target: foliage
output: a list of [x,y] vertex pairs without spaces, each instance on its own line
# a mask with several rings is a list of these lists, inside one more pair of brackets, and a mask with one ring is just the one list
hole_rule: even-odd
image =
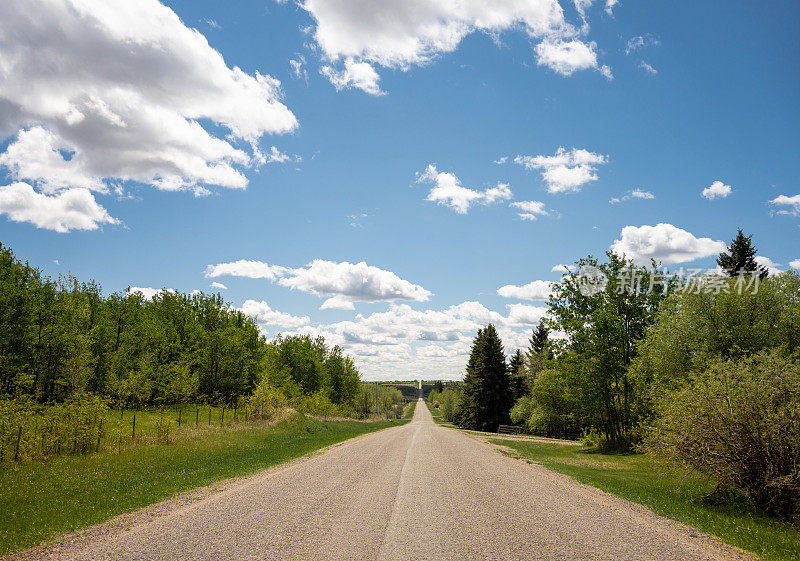
[[747,273],[758,274],[763,280],[768,274],[767,269],[757,264],[755,257],[757,250],[752,243],[752,236],[745,236],[740,228],[737,234],[728,247],[726,252],[720,253],[717,259],[717,263],[726,274],[731,277],[735,277],[743,273]]
[[454,383],[448,383],[441,392],[432,392],[429,396],[429,401],[439,408],[442,418],[447,422],[455,423],[461,413],[461,408],[462,392],[460,386]]
[[578,409],[575,399],[574,391],[571,387],[561,371],[552,369],[541,371],[537,376],[530,394],[519,399],[511,410],[511,422],[525,426],[531,433],[543,435],[563,437],[574,436],[577,431],[576,414]]
[[[578,429],[594,427],[603,432],[609,441],[626,441],[638,421],[636,402],[639,396],[629,376],[629,367],[637,352],[636,345],[653,322],[659,305],[676,281],[668,277],[650,287],[650,280],[657,278],[654,264],[652,268],[638,267],[632,262],[609,251],[607,262],[601,263],[591,257],[577,261],[578,272],[566,273],[561,282],[555,284],[549,302],[552,327],[565,333],[569,337],[561,346],[559,364],[556,368],[564,371],[561,379],[566,381],[574,395],[574,402],[581,406],[574,412]],[[587,269],[597,271],[607,282],[593,291],[586,291],[579,273]]]
[[800,362],[788,358],[779,351],[762,352],[746,359],[720,361],[692,376],[688,382],[659,402],[658,418],[648,440],[648,449],[710,474],[723,489],[743,490],[760,508],[800,523]]
[[494,326],[490,324],[485,328],[480,330],[473,342],[471,353],[467,366],[459,412],[456,421],[458,425],[473,430],[496,431],[499,425],[508,422],[510,409],[513,403],[513,398],[502,343]]

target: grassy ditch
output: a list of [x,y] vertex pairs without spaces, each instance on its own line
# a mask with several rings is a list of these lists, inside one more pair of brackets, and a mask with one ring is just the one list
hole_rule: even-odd
[[503,439],[491,439],[493,443],[509,447],[521,458],[538,463],[548,469],[568,475],[581,482],[645,506],[657,514],[680,522],[717,537],[725,542],[752,552],[767,560],[794,561],[800,558],[800,532],[791,526],[766,516],[743,500],[732,497],[714,497],[714,486],[700,476],[674,470],[668,465],[642,454],[607,454],[583,447]]
[[182,492],[227,478],[248,475],[362,434],[406,423],[406,420],[373,422],[345,421],[319,421],[298,413],[285,420],[270,426],[247,424],[198,433],[194,438],[177,440],[169,444],[122,449],[120,453],[104,452],[86,456],[60,456],[47,461],[27,462],[0,468],[0,555],[31,546],[61,534],[79,529],[168,498]]

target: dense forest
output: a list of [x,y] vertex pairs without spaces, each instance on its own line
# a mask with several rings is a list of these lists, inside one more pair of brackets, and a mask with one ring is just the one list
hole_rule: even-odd
[[[547,318],[532,333],[528,350],[516,350],[507,361],[498,333],[491,325],[477,333],[463,381],[447,383],[431,394],[431,400],[446,419],[470,429],[496,430],[499,424],[513,422],[535,434],[563,438],[581,438],[587,443],[607,449],[646,451],[708,474],[724,492],[742,492],[764,510],[798,521],[800,515],[800,275],[793,271],[771,275],[757,264],[751,239],[740,231],[718,260],[720,271],[684,278],[665,272],[656,263],[644,268],[610,252],[604,262],[591,257],[584,258],[553,287]],[[586,290],[586,270],[605,280],[593,290]]]
[[187,403],[208,403],[233,406],[243,397],[250,396],[261,386],[259,396],[270,392],[296,405],[340,414],[364,416],[390,407],[402,399],[399,391],[383,387],[379,393],[363,387],[355,363],[336,346],[330,348],[322,337],[292,336],[266,341],[253,320],[224,302],[219,295],[162,291],[149,299],[140,292],[118,292],[105,296],[97,282],[81,282],[70,275],[53,280],[43,275],[39,270],[15,258],[11,249],[0,244],[0,398],[30,400],[43,404],[63,403],[77,395],[89,394],[100,397],[112,407],[126,408]]

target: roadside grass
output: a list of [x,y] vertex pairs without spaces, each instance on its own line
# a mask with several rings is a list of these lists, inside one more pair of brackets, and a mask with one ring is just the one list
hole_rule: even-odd
[[644,454],[608,454],[584,447],[503,439],[490,439],[492,443],[514,449],[518,457],[540,464],[548,469],[568,475],[581,482],[645,506],[657,514],[677,521],[719,538],[727,543],[755,553],[765,560],[794,561],[800,559],[800,532],[790,525],[766,516],[742,499],[712,500],[713,485],[699,475],[678,471],[666,464]]
[[425,403],[429,410],[433,418],[436,423],[446,427],[457,428],[454,424],[450,422],[443,419],[442,415],[440,410],[434,407],[430,402],[426,400]]
[[270,426],[251,424],[235,425],[235,428],[200,432],[193,438],[162,445],[125,448],[119,453],[102,453],[86,456],[65,456],[0,468],[0,555],[35,545],[61,534],[79,529],[166,499],[184,491],[203,486],[231,477],[245,476],[353,437],[385,428],[405,424],[407,420],[371,422],[347,421],[321,421],[299,414]]
[[402,419],[408,419],[408,420],[412,419],[414,414],[417,403],[418,402],[413,400],[406,406]]

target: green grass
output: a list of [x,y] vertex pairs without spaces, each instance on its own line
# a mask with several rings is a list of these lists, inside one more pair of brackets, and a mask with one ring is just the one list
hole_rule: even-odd
[[270,427],[246,425],[235,430],[202,431],[194,438],[164,445],[123,449],[121,453],[103,453],[87,456],[65,456],[42,462],[29,462],[0,469],[0,555],[37,544],[60,534],[98,523],[119,514],[132,511],[191,489],[230,477],[248,475],[358,435],[406,423],[402,420],[393,422],[321,421],[299,415]]
[[583,483],[596,487],[623,498],[643,505],[660,515],[683,523],[715,536],[730,544],[755,553],[764,559],[779,561],[795,561],[800,559],[800,532],[791,526],[761,514],[744,501],[736,501],[725,504],[713,504],[704,498],[713,491],[713,486],[699,476],[676,472],[663,463],[643,454],[604,454],[584,447],[492,438],[491,442],[512,448],[522,457],[540,464],[551,470],[568,475]]
[[417,401],[411,401],[406,407],[404,411],[404,413],[402,419],[412,419],[412,418],[414,414],[417,403]]

